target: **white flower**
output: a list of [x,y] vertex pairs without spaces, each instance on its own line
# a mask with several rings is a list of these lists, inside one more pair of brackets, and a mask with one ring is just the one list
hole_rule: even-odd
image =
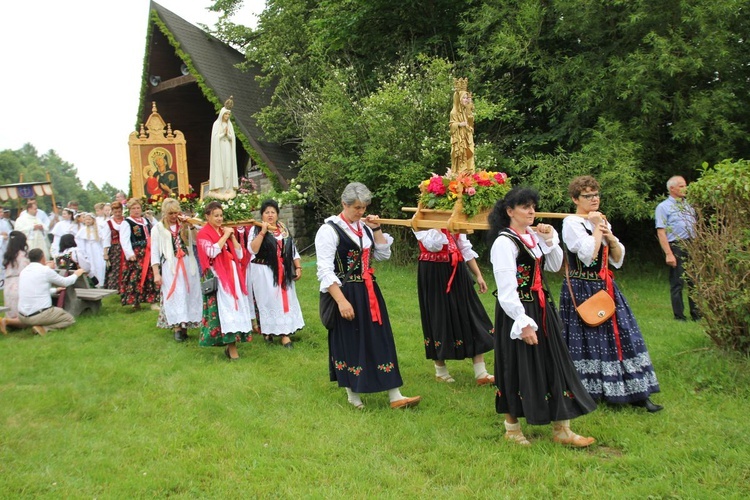
[[226,204],[224,203],[221,204],[223,210],[226,210],[228,208]]
[[235,203],[231,200],[229,200],[228,203],[229,206],[233,206],[234,204]]
[[241,203],[240,206],[240,208],[244,210],[247,209],[247,205],[245,203]]

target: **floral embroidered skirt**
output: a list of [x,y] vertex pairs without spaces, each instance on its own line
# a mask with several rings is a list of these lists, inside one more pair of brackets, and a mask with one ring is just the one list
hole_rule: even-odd
[[346,298],[354,306],[355,318],[352,322],[338,316],[335,327],[328,332],[330,380],[338,383],[339,387],[347,387],[358,393],[371,393],[384,391],[399,387],[403,384],[399,369],[394,339],[385,304],[377,283],[373,283],[382,318],[382,325],[372,321],[367,290],[363,282],[347,282],[342,290]]
[[514,340],[509,337],[514,321],[505,314],[500,305],[496,304],[495,370],[496,396],[496,412],[525,418],[528,424],[544,425],[554,421],[572,419],[595,410],[596,404],[582,384],[561,335],[561,323],[552,303],[548,300],[546,308],[546,335],[542,328],[542,308],[535,302],[522,302],[527,315],[533,319],[540,327],[537,333],[538,345],[528,345],[522,339]]
[[453,271],[451,263],[420,261],[418,267],[418,294],[425,348],[426,358],[434,360],[461,360],[491,351],[494,347],[493,325],[479,298],[466,264],[462,262],[458,264],[451,285],[450,293],[445,292]]
[[[643,400],[660,390],[647,348],[639,327],[627,302],[614,281],[616,316],[623,359],[619,359],[612,318],[598,327],[589,327],[582,323],[572,303],[567,285],[563,284],[560,302],[560,314],[564,324],[563,337],[568,346],[569,351],[583,384],[594,399],[620,404]],[[587,280],[572,278],[571,285],[578,305],[605,286],[602,280]]]
[[135,261],[125,261],[125,266],[122,277],[121,303],[123,306],[128,305],[136,305],[142,303],[155,303],[159,301],[160,293],[159,289],[154,282],[153,269],[148,265],[146,278],[141,289],[140,284],[145,253],[145,248],[141,247],[134,247]]
[[121,285],[121,275],[124,270],[124,257],[122,254],[122,250],[121,245],[119,243],[110,245],[108,251],[109,266],[106,271],[104,288],[110,289],[119,290],[122,294]]
[[[235,342],[247,342],[252,340],[252,332],[222,332],[219,314],[217,292],[209,295],[203,295],[203,315],[200,327],[199,346],[223,346]],[[215,276],[213,272],[209,267],[203,274],[202,282]]]

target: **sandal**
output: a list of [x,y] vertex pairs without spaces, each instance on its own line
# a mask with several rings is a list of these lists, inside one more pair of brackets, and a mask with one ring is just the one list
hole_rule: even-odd
[[1,320],[0,318],[0,331],[1,331],[3,335],[7,335],[7,331],[6,318],[4,317],[3,316]]
[[530,446],[531,444],[524,435],[521,430],[507,430],[503,437],[507,440],[523,446]]
[[453,383],[456,381],[455,380],[452,376],[448,374],[449,375],[441,376],[436,375],[436,380],[439,382],[449,383]]
[[553,441],[560,444],[567,445],[574,447],[582,448],[587,447],[595,443],[596,439],[592,437],[585,437],[578,435],[572,432],[571,435],[564,438],[553,436]]
[[476,384],[479,386],[489,385],[494,384],[496,378],[492,375],[488,374],[483,377],[479,378],[476,379]]
[[565,425],[553,424],[553,441],[557,443],[574,447],[581,448],[587,447],[595,443],[596,439],[592,437],[586,437],[578,435],[571,430],[569,426]]

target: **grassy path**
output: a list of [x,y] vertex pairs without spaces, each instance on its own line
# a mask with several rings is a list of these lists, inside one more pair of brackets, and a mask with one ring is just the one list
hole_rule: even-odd
[[[604,407],[576,422],[575,428],[598,439],[599,444],[588,450],[565,449],[551,442],[549,427],[523,426],[533,445],[527,449],[504,442],[501,418],[495,413],[493,388],[474,386],[470,361],[448,363],[456,384],[436,384],[431,363],[424,358],[416,295],[416,267],[375,266],[394,326],[405,395],[422,394],[424,403],[412,411],[390,411],[386,394],[364,395],[365,412],[348,406],[344,392],[328,381],[326,335],[317,319],[317,285],[312,261],[306,260],[298,291],[308,326],[296,335],[294,351],[267,345],[259,338],[240,347],[241,361],[228,363],[220,349],[199,348],[194,331],[186,344],[174,343],[171,332],[155,329],[156,311],[132,312],[120,307],[116,297],[108,298],[100,316],[85,316],[70,329],[39,338],[24,330],[0,338],[0,497],[96,498],[179,497],[241,498],[250,496],[441,498],[472,497],[625,497],[740,498],[750,496],[749,360],[715,351],[698,324],[671,321],[666,275],[625,271],[617,278],[643,329],[663,392],[653,398],[667,408],[655,416],[630,407]],[[558,277],[551,284],[557,298],[561,283]],[[483,297],[489,311],[493,311],[492,296]]]

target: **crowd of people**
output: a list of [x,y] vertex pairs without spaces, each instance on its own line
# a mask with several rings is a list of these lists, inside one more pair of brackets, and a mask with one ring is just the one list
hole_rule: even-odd
[[[528,446],[519,418],[531,425],[552,425],[553,441],[575,447],[589,447],[596,439],[573,433],[570,421],[594,411],[598,402],[641,407],[652,413],[663,409],[650,399],[660,388],[645,342],[631,308],[616,283],[611,268],[620,268],[626,252],[600,208],[600,185],[591,175],[573,178],[568,193],[576,212],[563,220],[561,235],[552,225],[535,222],[539,196],[533,188],[515,187],[495,205],[489,217],[490,260],[496,289],[494,322],[486,312],[478,296],[489,289],[476,260],[478,256],[466,236],[443,229],[414,231],[419,247],[417,282],[425,355],[434,365],[436,382],[450,384],[455,382],[445,361],[471,359],[476,386],[494,386],[496,411],[504,416],[506,440]],[[206,204],[202,222],[187,218],[176,199],[164,200],[159,218],[144,213],[141,199],[132,199],[123,204],[124,195],[111,203],[96,204],[94,213],[80,213],[72,203],[51,219],[31,199],[13,226],[3,213],[0,222],[6,315],[0,323],[0,329],[33,327],[40,334],[72,324],[76,320],[61,308],[52,306],[49,286],[68,287],[84,273],[92,286],[116,289],[123,305],[138,309],[145,303],[160,311],[156,326],[173,332],[175,342],[186,341],[189,329],[199,329],[198,345],[223,347],[226,358],[239,359],[238,347],[259,332],[267,343],[293,348],[292,336],[305,326],[295,287],[302,274],[301,258],[287,226],[279,218],[279,205],[271,199],[262,203],[259,222],[245,227],[225,224],[222,203],[215,201]],[[391,321],[371,263],[389,258],[394,239],[381,228],[379,216],[366,213],[373,196],[366,186],[356,182],[348,184],[341,195],[341,213],[327,218],[315,234],[319,292],[334,308],[334,318],[327,326],[329,379],[345,390],[349,404],[358,409],[364,408],[363,394],[387,392],[391,409],[417,407],[422,397],[404,395]],[[677,176],[668,182],[671,197],[657,209],[657,230],[668,265],[681,271],[685,256],[679,240],[691,237],[689,220],[677,218],[675,204],[684,203],[685,180]],[[597,326],[589,326],[579,315],[577,307],[602,289],[615,302],[614,314]],[[682,276],[675,270],[670,277],[675,318],[683,321]],[[558,311],[545,280],[545,273],[559,271],[566,264]],[[484,355],[494,350],[494,374],[487,371]],[[699,319],[698,309],[690,302],[691,317]]]

